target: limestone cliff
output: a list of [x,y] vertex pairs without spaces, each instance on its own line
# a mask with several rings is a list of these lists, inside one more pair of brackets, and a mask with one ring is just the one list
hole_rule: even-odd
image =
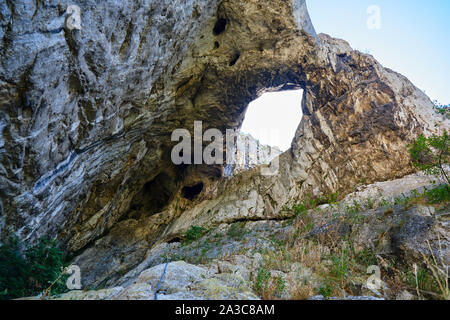
[[224,175],[231,175],[257,167],[261,165],[268,165],[275,158],[279,156],[283,152],[278,147],[274,146],[264,145],[258,140],[249,134],[240,133],[237,139],[235,152],[233,152],[233,159],[230,165],[225,166],[225,170]]
[[[296,203],[309,194],[318,196],[332,192],[349,193],[360,182],[372,183],[402,177],[413,172],[406,147],[419,133],[432,134],[449,127],[449,120],[442,121],[429,98],[404,77],[382,66],[371,56],[354,50],[344,41],[314,32],[304,0],[223,0],[157,0],[76,0],[81,10],[81,30],[69,30],[65,25],[69,1],[0,0],[0,229],[2,238],[9,229],[30,243],[43,235],[58,237],[68,251],[80,253],[76,260],[91,283],[98,283],[111,273],[127,271],[144,259],[146,251],[160,241],[176,239],[193,224],[211,227],[240,220],[276,219],[283,216],[282,207]],[[172,130],[179,128],[193,129],[193,121],[203,121],[205,127],[224,130],[240,128],[248,103],[267,91],[303,88],[302,118],[290,150],[276,158],[279,168],[275,175],[261,175],[259,167],[232,177],[224,177],[221,166],[174,166],[170,159]],[[124,261],[120,268],[112,270],[117,261]]]

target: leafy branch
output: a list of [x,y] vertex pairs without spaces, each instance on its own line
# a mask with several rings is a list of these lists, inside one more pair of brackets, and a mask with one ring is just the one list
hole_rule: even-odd
[[442,176],[447,182],[447,189],[450,185],[449,175],[446,170],[447,170],[450,163],[450,139],[449,134],[446,130],[443,135],[434,135],[428,138],[421,134],[418,139],[411,145],[409,146],[409,150],[414,166],[422,171],[426,174],[431,175]]

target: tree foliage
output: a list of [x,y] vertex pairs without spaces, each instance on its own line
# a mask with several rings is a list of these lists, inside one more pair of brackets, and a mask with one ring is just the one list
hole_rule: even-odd
[[64,284],[68,276],[63,276],[64,262],[64,253],[58,247],[56,241],[45,238],[40,238],[35,245],[25,248],[24,253],[20,249],[21,245],[17,237],[11,236],[0,248],[0,299],[12,299],[21,297],[38,295],[50,287],[49,293],[54,294],[68,291]]
[[411,145],[409,147],[409,151],[411,155],[414,166],[422,171],[426,174],[440,176],[446,181],[448,189],[450,183],[448,169],[450,162],[450,140],[448,131],[441,135],[434,135],[428,138],[421,134],[418,139]]
[[450,105],[444,105],[439,103],[439,102],[435,100],[434,103],[434,105],[436,112],[442,115],[444,119],[446,119],[444,118],[450,119]]

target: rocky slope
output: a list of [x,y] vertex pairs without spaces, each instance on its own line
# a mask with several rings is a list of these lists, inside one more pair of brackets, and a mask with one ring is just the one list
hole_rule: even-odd
[[[339,202],[318,206],[309,210],[301,210],[297,207],[284,209],[290,218],[278,221],[267,220],[222,224],[216,228],[199,231],[196,237],[168,243],[163,242],[148,250],[143,261],[136,267],[119,275],[113,273],[101,283],[81,291],[74,291],[51,298],[66,300],[81,300],[104,299],[108,300],[187,299],[325,299],[398,299],[439,298],[441,294],[439,287],[431,275],[432,270],[438,270],[432,262],[428,265],[431,270],[421,269],[419,292],[413,276],[414,264],[423,265],[425,256],[433,256],[439,269],[450,263],[449,206],[425,204],[420,195],[431,182],[429,178],[418,175],[412,175],[401,179],[367,186],[351,194]],[[370,287],[371,266],[380,266],[380,283],[378,288]],[[112,269],[117,271],[122,265],[118,260]]]
[[[285,209],[310,196],[318,197],[337,192],[346,196],[357,185],[399,178],[413,172],[406,147],[419,133],[432,134],[449,128],[449,120],[436,113],[429,98],[401,75],[380,65],[372,56],[355,51],[344,41],[316,34],[309,18],[304,0],[239,1],[115,0],[78,1],[82,14],[82,30],[70,30],[65,27],[66,11],[69,1],[0,0],[0,209],[0,238],[10,230],[29,243],[44,235],[57,237],[82,269],[87,285],[97,284],[134,268],[145,260],[147,251],[160,243],[175,242],[193,225],[210,228],[245,220],[276,220],[286,217]],[[303,115],[290,150],[276,158],[277,170],[255,168],[232,177],[224,177],[222,166],[175,166],[170,159],[172,130],[179,128],[193,129],[193,121],[203,121],[204,128],[235,129],[240,127],[248,103],[266,91],[301,88],[305,91],[302,103]]]

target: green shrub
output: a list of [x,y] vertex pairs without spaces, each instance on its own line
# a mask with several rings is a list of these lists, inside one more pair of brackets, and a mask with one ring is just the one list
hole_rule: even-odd
[[18,239],[14,237],[10,237],[0,248],[0,299],[10,299],[25,296],[27,291],[27,267],[26,262],[19,250],[19,243]]
[[311,232],[315,227],[315,225],[313,221],[309,221],[309,222],[305,224],[303,231],[304,232]]
[[339,200],[339,192],[335,192],[337,193],[333,193],[329,195],[326,201],[330,204],[334,204],[338,202]]
[[443,116],[444,120],[445,118],[450,119],[450,105],[443,105],[436,101],[434,101],[435,107],[436,112]]
[[339,193],[338,192],[334,193],[333,193],[326,196],[318,197],[312,197],[311,195],[307,195],[306,198],[299,203],[293,206],[293,210],[295,214],[295,216],[305,216],[308,210],[317,208],[319,206],[325,204],[330,204],[332,205],[337,203],[339,198]]
[[412,160],[414,166],[422,171],[426,174],[431,175],[440,176],[446,180],[447,184],[450,184],[449,176],[446,170],[446,166],[450,165],[450,138],[448,132],[444,132],[443,136],[434,135],[428,138],[421,134],[418,139],[411,145],[409,145],[409,150]]
[[304,202],[297,204],[293,206],[293,210],[296,216],[303,215],[308,211],[308,207],[306,206]]
[[340,280],[342,280],[347,277],[347,275],[349,271],[348,264],[348,260],[346,256],[342,255],[343,256],[331,256],[332,267],[331,268],[331,275],[336,278]]
[[417,288],[426,292],[439,292],[439,286],[432,274],[432,272],[428,270],[424,267],[417,267],[417,273],[410,271],[407,276],[407,284],[413,288]]
[[191,226],[185,233],[184,238],[184,242],[187,243],[192,243],[192,242],[201,238],[206,234],[208,230],[205,228],[197,226]]
[[441,203],[450,201],[450,189],[449,185],[443,185],[435,188],[431,190],[425,192],[425,195],[429,203]]
[[349,256],[350,250],[344,245],[343,245],[341,250],[340,255],[331,255],[330,258],[332,264],[331,268],[330,273],[332,276],[334,278],[341,281],[345,279],[347,277],[350,270],[349,265],[350,261],[350,257]]
[[258,271],[256,279],[256,291],[260,293],[267,289],[269,282],[270,278],[271,280],[271,275],[270,271],[267,268],[261,267],[258,270]]
[[68,291],[65,285],[68,275],[63,275],[64,265],[64,254],[58,247],[56,241],[45,238],[39,239],[36,245],[26,247],[23,255],[20,249],[21,245],[17,237],[13,236],[8,239],[0,248],[0,299],[12,299],[27,296],[34,296],[39,294],[50,287],[49,294],[56,294]]
[[378,260],[376,256],[372,250],[366,249],[361,250],[363,251],[356,252],[354,253],[356,262],[366,266],[376,265],[378,264]]
[[320,285],[319,292],[326,300],[332,296],[333,292],[333,286],[330,281],[325,281],[321,287]]
[[276,285],[275,291],[275,295],[280,298],[282,297],[284,290],[285,292],[286,286],[286,282],[282,276],[274,278],[275,285]]

